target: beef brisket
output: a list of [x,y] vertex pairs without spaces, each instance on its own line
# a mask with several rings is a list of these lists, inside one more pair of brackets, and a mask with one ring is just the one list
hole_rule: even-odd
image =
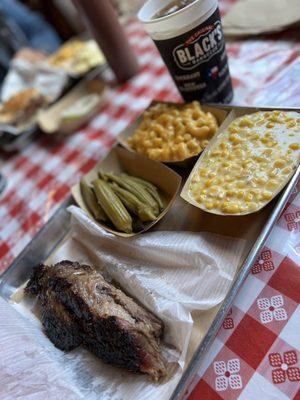
[[105,362],[133,371],[147,374],[154,380],[158,381],[166,375],[165,363],[160,352],[159,341],[163,333],[163,325],[160,320],[140,306],[134,300],[105,280],[103,276],[91,266],[69,261],[63,261],[52,266],[41,265],[35,269],[26,289],[27,293],[38,296],[38,300],[41,308],[41,316],[43,325],[48,338],[61,350],[69,351],[82,344]]

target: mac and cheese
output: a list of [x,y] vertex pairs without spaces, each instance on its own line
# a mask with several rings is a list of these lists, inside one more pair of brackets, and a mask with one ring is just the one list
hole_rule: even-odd
[[128,139],[128,143],[132,149],[147,156],[152,159],[160,161],[180,161],[192,156],[199,154],[207,145],[209,141],[216,132],[218,127],[216,119],[211,113],[202,111],[199,102],[195,101],[191,103],[182,105],[172,105],[160,103],[151,107],[144,113],[142,122],[132,136]]

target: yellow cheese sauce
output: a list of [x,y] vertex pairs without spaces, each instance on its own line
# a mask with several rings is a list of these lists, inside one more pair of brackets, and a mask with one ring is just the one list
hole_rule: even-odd
[[300,114],[296,112],[270,111],[266,112],[258,112],[237,118],[223,131],[219,134],[212,146],[203,154],[197,167],[192,176],[189,187],[188,195],[199,204],[199,208],[219,214],[247,214],[260,209],[270,201],[287,182],[299,162],[300,154]]

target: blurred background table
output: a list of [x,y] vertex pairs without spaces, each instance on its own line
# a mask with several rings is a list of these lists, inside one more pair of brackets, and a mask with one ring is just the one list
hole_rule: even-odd
[[[277,224],[223,325],[206,358],[198,375],[195,389],[190,396],[190,400],[231,399],[300,399],[299,390],[300,375],[299,362],[299,345],[300,317],[299,305],[300,263],[300,196],[298,187]],[[0,273],[5,270],[51,216],[69,194],[71,186],[75,183],[104,156],[114,144],[117,136],[153,99],[179,101],[180,97],[162,61],[151,40],[143,30],[139,22],[133,18],[126,23],[126,31],[140,63],[140,73],[126,84],[111,89],[97,116],[84,128],[59,142],[55,142],[49,137],[40,137],[19,153],[10,155],[0,154],[0,169],[8,181],[7,187],[0,200]],[[233,104],[243,105],[300,106],[300,31],[295,29],[271,36],[226,42],[235,93]],[[233,1],[222,1],[220,5],[223,14],[231,5]]]

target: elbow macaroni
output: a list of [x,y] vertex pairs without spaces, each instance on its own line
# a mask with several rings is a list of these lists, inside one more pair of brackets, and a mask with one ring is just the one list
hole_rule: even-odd
[[132,136],[128,139],[128,143],[132,149],[153,159],[159,161],[180,161],[192,156],[199,154],[206,146],[209,140],[215,133],[218,127],[216,119],[211,113],[202,111],[199,102],[195,101],[178,107],[179,106],[160,103],[151,107],[145,111],[142,122]]
[[300,150],[300,114],[296,112],[272,111],[268,112],[259,112],[237,118],[222,132],[218,136],[212,146],[200,159],[190,181],[188,195],[198,203],[200,208],[219,214],[247,214],[258,210],[268,203],[286,183],[299,162]]

